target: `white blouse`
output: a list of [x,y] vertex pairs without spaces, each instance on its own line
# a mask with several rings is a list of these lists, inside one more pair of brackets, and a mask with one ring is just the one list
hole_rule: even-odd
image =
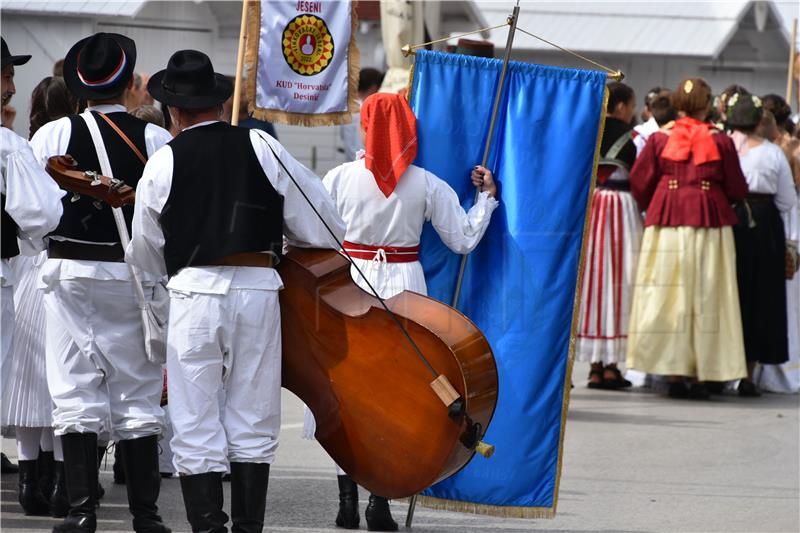
[[782,212],[787,212],[795,205],[797,198],[790,167],[783,151],[776,145],[765,140],[761,145],[750,148],[744,155],[740,155],[740,163],[751,193],[773,194],[776,207]]

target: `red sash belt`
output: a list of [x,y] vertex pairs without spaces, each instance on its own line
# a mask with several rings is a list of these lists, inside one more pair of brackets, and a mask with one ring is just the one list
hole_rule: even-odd
[[407,247],[385,246],[374,246],[344,241],[343,245],[345,250],[349,253],[352,258],[371,260],[375,259],[380,260],[384,260],[389,263],[401,263],[419,261],[419,246]]

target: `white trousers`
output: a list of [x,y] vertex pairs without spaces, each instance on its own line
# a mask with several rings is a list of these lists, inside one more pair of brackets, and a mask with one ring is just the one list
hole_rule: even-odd
[[197,474],[209,472],[227,472],[229,461],[242,462],[272,463],[276,452],[280,427],[281,349],[280,315],[277,290],[231,289],[227,295],[171,292],[167,361],[169,402],[174,434],[171,443],[175,466],[179,474]]
[[145,352],[141,317],[131,281],[75,279],[56,281],[45,294],[47,376],[48,384],[55,406],[53,420],[56,436],[71,432],[91,432],[100,434],[109,430],[113,440],[133,439],[160,433],[163,415],[160,402],[163,379],[162,366],[148,362]]

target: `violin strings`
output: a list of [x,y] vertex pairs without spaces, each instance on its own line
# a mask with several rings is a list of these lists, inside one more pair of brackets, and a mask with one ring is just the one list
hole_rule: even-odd
[[366,283],[373,294],[404,335],[418,356],[434,377],[438,377],[438,374],[423,354],[413,339],[397,317],[388,307],[383,298],[380,297],[377,292],[339,240],[334,233],[325,220],[299,185],[293,176],[275,152],[272,147],[261,134],[257,133],[267,145],[274,156],[317,216],[333,239],[340,248],[341,252],[345,255],[352,266],[354,266],[359,274]]

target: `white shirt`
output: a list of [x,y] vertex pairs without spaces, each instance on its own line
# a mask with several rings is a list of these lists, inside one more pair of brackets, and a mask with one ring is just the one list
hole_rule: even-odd
[[636,147],[637,153],[637,157],[646,144],[650,136],[655,132],[659,131],[660,127],[656,121],[652,116],[649,120],[642,124],[637,125],[633,129],[638,134],[633,136],[633,141]]
[[[318,177],[292,157],[279,142],[261,130],[253,129],[250,133],[250,141],[267,178],[273,187],[283,198],[284,233],[290,245],[301,247],[338,248],[336,243],[303,196],[303,192],[325,220],[337,239],[341,240],[344,234],[344,225]],[[149,160],[138,186],[132,230],[132,240],[126,251],[126,261],[146,271],[160,275],[167,275],[164,257],[165,239],[159,221],[160,214],[170,194],[174,162],[172,148],[166,145]],[[252,289],[275,290],[282,288],[282,282],[276,270],[263,268],[216,266],[212,267],[188,267],[181,270],[170,279],[168,286],[169,290],[192,293],[225,294],[231,289]],[[273,156],[270,145],[299,185],[294,183]],[[202,127],[217,121],[199,123],[191,128]]]
[[[57,227],[63,211],[61,199],[65,194],[38,163],[28,142],[4,126],[0,131],[0,169],[1,173],[0,192],[6,195],[5,210],[17,224],[21,251],[31,256],[44,248],[42,238]],[[0,267],[3,285],[13,285],[13,277],[5,259]]]
[[467,254],[475,248],[488,227],[491,214],[499,203],[485,192],[479,195],[478,200],[468,213],[461,207],[457,194],[448,184],[433,174],[415,165],[410,165],[400,179],[397,186],[388,198],[380,191],[371,172],[366,168],[364,159],[334,167],[322,180],[334,200],[339,212],[347,224],[346,241],[373,246],[388,246],[409,247],[418,245],[424,222],[429,220],[447,247],[458,254]]
[[777,145],[765,140],[762,144],[749,148],[745,154],[740,156],[740,163],[748,185],[749,193],[775,194],[774,201],[779,211],[784,212],[791,210],[797,200],[792,173],[784,152]]
[[[132,280],[129,267],[125,263],[67,260],[48,260],[42,270],[45,285],[54,280],[77,279],[85,278],[103,280]],[[50,156],[66,154],[71,136],[71,122],[68,116],[44,125],[36,132],[31,140],[32,149],[42,166]],[[147,156],[149,158],[172,138],[168,131],[154,124],[147,124],[144,133]],[[87,107],[87,111],[95,111],[105,114],[127,112],[123,105],[99,105]],[[71,240],[54,234],[51,238],[58,240]],[[102,243],[111,245],[117,243]]]

